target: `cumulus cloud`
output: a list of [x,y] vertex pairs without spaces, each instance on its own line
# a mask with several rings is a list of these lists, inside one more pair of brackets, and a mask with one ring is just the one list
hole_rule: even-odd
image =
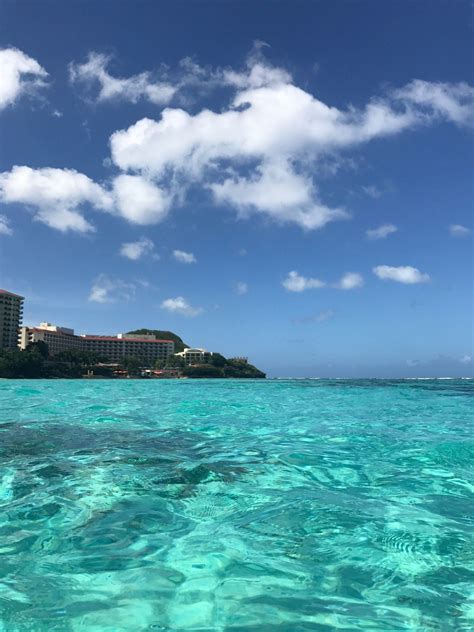
[[330,284],[317,278],[308,278],[301,275],[295,271],[291,271],[282,283],[283,287],[289,291],[294,292],[302,292],[309,289],[328,287],[344,290],[348,290],[355,289],[362,286],[364,283],[363,277],[359,273],[351,272],[344,274],[338,282]]
[[171,194],[164,191],[146,178],[135,175],[128,175],[122,174],[115,178],[113,184],[113,193],[116,212],[131,223],[141,225],[147,225],[159,223],[165,218],[168,213],[171,202]]
[[111,210],[113,206],[113,201],[109,193],[99,185],[83,174],[71,169],[58,169],[52,168],[34,169],[24,166],[14,166],[11,171],[0,173],[0,200],[4,203],[16,203],[23,204],[32,209],[36,220],[40,221],[51,227],[63,232],[70,231],[75,231],[83,233],[93,231],[93,227],[80,212],[81,208],[87,206],[101,210]]
[[198,261],[193,253],[180,250],[174,250],[173,252],[173,256],[178,262],[186,264],[196,263]]
[[358,288],[363,286],[364,282],[363,277],[358,273],[351,272],[344,274],[340,281],[336,283],[333,287],[344,290],[349,290]]
[[235,290],[236,294],[241,296],[247,294],[248,290],[248,284],[245,282],[240,281],[236,283]]
[[[86,196],[84,203],[120,215],[130,222],[142,225],[157,223],[165,218],[172,207],[184,202],[189,188],[199,186],[210,194],[216,204],[229,206],[243,217],[257,214],[282,224],[294,224],[306,230],[320,229],[330,222],[349,217],[348,211],[338,204],[328,204],[319,193],[318,181],[327,175],[327,161],[334,162],[334,173],[344,161],[342,153],[377,139],[390,138],[404,131],[444,120],[462,126],[470,123],[470,107],[474,100],[473,89],[466,84],[429,83],[418,80],[370,99],[362,106],[335,107],[296,85],[287,70],[272,66],[263,56],[264,43],[257,42],[243,69],[205,69],[191,59],[181,60],[180,75],[168,81],[169,73],[165,68],[157,75],[146,72],[123,78],[113,76],[109,71],[110,57],[92,52],[85,63],[70,65],[71,81],[99,87],[98,100],[128,99],[133,102],[143,99],[166,105],[172,97],[187,87],[193,87],[196,95],[204,85],[226,86],[231,95],[229,103],[217,111],[205,108],[195,112],[183,107],[165,107],[157,119],[142,118],[126,129],[118,130],[110,137],[111,160],[122,172],[105,188],[90,182],[101,195]],[[40,206],[30,199],[30,204],[39,208],[37,218],[53,226],[85,232],[92,227],[77,209],[83,203]],[[376,188],[366,187],[368,195],[376,195]]]
[[16,203],[23,204],[33,210],[35,219],[63,232],[72,231],[83,233],[95,231],[93,226],[84,216],[81,210],[89,208],[114,214],[122,217],[132,224],[147,225],[159,223],[167,216],[171,202],[170,193],[164,191],[146,178],[138,175],[119,175],[107,186],[96,183],[87,176],[72,169],[43,168],[35,169],[24,166],[14,166],[11,171],[0,173],[0,200],[4,203]]
[[[250,56],[245,72],[226,71],[221,73],[225,83],[232,86],[235,92],[228,108],[217,112],[205,108],[194,115],[181,108],[165,108],[158,120],[144,118],[124,130],[117,131],[110,137],[113,162],[123,170],[145,174],[165,188],[169,178],[178,178],[184,190],[188,185],[200,183],[211,192],[217,203],[232,206],[241,216],[259,212],[281,223],[294,223],[308,230],[318,229],[331,221],[347,217],[347,211],[338,206],[331,207],[320,200],[317,184],[326,160],[344,150],[381,138],[388,138],[409,129],[444,119],[460,125],[466,124],[468,106],[474,98],[465,84],[431,84],[427,82],[413,82],[398,90],[393,90],[380,97],[371,99],[364,107],[341,109],[327,104],[295,85],[290,74],[265,62],[259,49],[258,55]],[[367,187],[367,194],[375,196],[378,191],[373,187]]]
[[331,209],[320,202],[316,189],[310,178],[296,173],[288,162],[270,160],[256,168],[256,174],[250,178],[238,177],[229,178],[220,183],[209,185],[216,201],[230,204],[240,211],[244,215],[252,211],[265,214],[280,223],[297,223],[303,228],[308,230],[320,228],[332,220],[348,218],[348,214],[342,209],[337,208]]
[[368,239],[373,240],[384,239],[389,235],[398,231],[398,227],[393,224],[384,224],[377,228],[373,229],[367,229],[366,234]]
[[153,242],[149,238],[143,237],[137,241],[133,242],[129,242],[122,244],[120,250],[120,254],[125,257],[131,260],[137,260],[148,254],[152,252],[154,248]]
[[373,268],[374,275],[383,280],[390,280],[406,284],[413,284],[426,282],[430,281],[430,277],[428,274],[420,272],[417,268],[409,266],[402,266],[396,267],[385,265],[380,265]]
[[301,275],[296,271],[290,271],[286,279],[283,280],[282,284],[285,289],[292,292],[302,292],[308,289],[321,288],[326,286],[326,283],[316,278],[308,278]]
[[0,111],[5,108],[15,103],[22,95],[29,94],[34,94],[46,85],[45,79],[48,74],[44,68],[34,59],[17,49],[14,48],[0,49]]
[[137,287],[137,283],[126,282],[120,279],[114,279],[105,274],[100,274],[93,283],[88,299],[90,302],[94,302],[102,304],[113,303],[120,301],[129,301],[134,300]]
[[9,236],[13,234],[13,231],[10,225],[9,219],[4,215],[0,215],[0,235],[7,235]]
[[463,237],[468,236],[470,235],[472,231],[468,228],[462,225],[458,224],[451,224],[449,227],[449,231],[452,237]]
[[136,103],[143,98],[157,105],[162,105],[170,102],[176,91],[176,87],[167,82],[154,79],[151,73],[147,71],[125,78],[115,77],[109,73],[108,68],[112,59],[112,56],[94,52],[90,52],[85,63],[71,63],[69,67],[70,81],[74,84],[81,84],[90,92],[98,88],[96,99],[99,102],[118,100],[124,100]]
[[464,364],[471,364],[473,359],[471,355],[466,354],[460,358],[460,362]]
[[161,308],[173,313],[176,313],[185,316],[190,317],[194,317],[203,312],[202,308],[198,307],[193,307],[186,299],[181,296],[174,298],[169,298],[163,301],[161,305]]

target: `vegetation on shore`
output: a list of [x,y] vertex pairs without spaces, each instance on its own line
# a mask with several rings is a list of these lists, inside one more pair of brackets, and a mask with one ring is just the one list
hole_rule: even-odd
[[196,378],[266,378],[265,374],[254,366],[242,360],[234,359],[228,359],[218,353],[213,353],[210,359],[209,363],[190,366],[186,366],[182,357],[174,355],[169,357],[167,361],[157,361],[156,366],[157,369],[178,369],[183,377]]
[[[48,347],[45,342],[37,342],[29,345],[26,350],[0,350],[0,378],[81,378],[92,372],[94,377],[117,377],[117,367],[106,366],[108,359],[97,354],[73,349],[66,350],[50,357]],[[211,356],[209,363],[190,366],[186,366],[183,358],[178,355],[172,355],[166,361],[158,360],[155,365],[155,369],[165,375],[192,378],[266,378],[265,374],[254,366],[240,359],[228,359],[216,352]],[[121,376],[143,377],[143,359],[133,356],[125,356],[118,367]],[[173,339],[177,349],[185,346],[181,338],[171,332],[141,329],[131,333],[145,334],[152,333],[163,339]]]
[[93,370],[95,375],[101,375],[105,377],[114,377],[111,368],[98,366],[104,359],[94,353],[83,352],[75,349],[67,350],[49,358],[48,345],[40,341],[29,345],[26,350],[0,350],[0,378],[80,378],[90,370]]

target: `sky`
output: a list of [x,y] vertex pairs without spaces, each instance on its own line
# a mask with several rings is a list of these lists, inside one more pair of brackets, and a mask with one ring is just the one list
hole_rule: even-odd
[[143,327],[172,330],[189,343],[231,356],[244,355],[270,376],[359,377],[466,376],[473,375],[472,161],[473,115],[471,2],[434,2],[224,1],[18,2],[0,1],[0,287],[26,296],[24,323],[32,326],[44,320],[76,329],[76,333],[113,334]]

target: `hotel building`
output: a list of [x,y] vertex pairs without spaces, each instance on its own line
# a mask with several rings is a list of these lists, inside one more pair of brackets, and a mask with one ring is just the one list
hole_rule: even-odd
[[83,350],[83,344],[79,336],[74,335],[74,330],[69,328],[57,326],[47,322],[42,322],[36,327],[31,328],[27,327],[22,327],[20,331],[20,338],[19,345],[22,350],[26,349],[29,344],[41,341],[47,344],[50,357],[60,352],[71,349]]
[[21,324],[23,312],[23,305],[24,297],[18,295],[2,289],[0,289],[0,348],[5,349],[17,349],[18,345],[19,329]]
[[135,356],[141,358],[145,366],[153,366],[157,359],[164,360],[174,353],[174,342],[170,340],[158,340],[152,335],[117,334],[117,336],[75,335],[73,329],[58,326],[50,323],[42,322],[39,326],[34,328],[22,327],[19,347],[24,349],[33,342],[43,341],[47,344],[51,357],[62,351],[70,349],[92,352],[104,357],[110,362],[118,362],[126,356]]
[[203,364],[209,363],[212,353],[202,348],[185,348],[184,351],[178,353],[175,355],[182,357],[184,360],[186,365]]
[[107,358],[111,362],[118,362],[126,356],[135,356],[143,359],[144,365],[151,366],[158,360],[165,360],[174,353],[174,341],[170,340],[158,340],[152,336],[133,336],[122,334],[115,336],[106,336],[84,335],[80,336],[83,346],[83,350],[96,353]]

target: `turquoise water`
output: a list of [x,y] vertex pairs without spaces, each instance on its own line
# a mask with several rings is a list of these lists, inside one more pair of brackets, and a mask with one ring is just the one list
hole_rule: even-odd
[[465,380],[385,381],[330,381],[300,380],[74,381],[0,380],[0,631],[140,632],[144,630],[262,632],[414,630],[461,631],[474,629],[473,382]]

